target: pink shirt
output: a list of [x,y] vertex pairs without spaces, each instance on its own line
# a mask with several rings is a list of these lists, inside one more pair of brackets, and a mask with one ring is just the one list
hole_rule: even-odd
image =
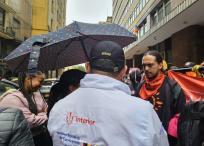
[[29,124],[30,128],[39,126],[40,125],[44,123],[48,120],[47,115],[47,105],[45,101],[43,99],[39,92],[34,93],[34,97],[37,105],[38,114],[36,115],[30,112],[27,100],[26,99],[21,92],[16,90],[16,91],[9,92],[7,93],[2,97],[1,96],[0,106],[5,107],[11,107],[20,109],[24,114],[24,115],[27,120]]

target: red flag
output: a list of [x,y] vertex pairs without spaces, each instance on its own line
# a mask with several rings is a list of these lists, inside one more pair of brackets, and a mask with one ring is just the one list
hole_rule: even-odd
[[185,93],[187,98],[187,100],[188,102],[190,98],[193,101],[204,100],[204,78],[191,77],[181,73],[175,72],[174,72],[170,70],[169,72],[168,70],[168,76],[176,81],[181,87]]

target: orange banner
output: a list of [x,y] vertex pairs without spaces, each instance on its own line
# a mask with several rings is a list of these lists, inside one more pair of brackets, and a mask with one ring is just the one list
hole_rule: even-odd
[[204,100],[204,78],[191,77],[184,74],[178,72],[174,72],[170,70],[169,72],[168,70],[168,76],[173,79],[180,85],[184,92],[185,92],[187,101],[189,101],[190,98],[193,101]]

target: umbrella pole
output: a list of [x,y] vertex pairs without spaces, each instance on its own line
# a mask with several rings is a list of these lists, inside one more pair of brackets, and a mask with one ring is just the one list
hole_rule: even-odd
[[84,44],[83,39],[80,39],[80,42],[84,50],[87,60],[89,61],[89,59],[86,48]]

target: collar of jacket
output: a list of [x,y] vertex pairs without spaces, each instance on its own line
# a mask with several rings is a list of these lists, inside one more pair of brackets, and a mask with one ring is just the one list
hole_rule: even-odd
[[96,74],[88,74],[81,80],[80,85],[80,87],[83,88],[93,88],[107,90],[119,90],[124,92],[129,95],[131,95],[131,92],[129,86],[122,82],[113,78],[107,76]]

